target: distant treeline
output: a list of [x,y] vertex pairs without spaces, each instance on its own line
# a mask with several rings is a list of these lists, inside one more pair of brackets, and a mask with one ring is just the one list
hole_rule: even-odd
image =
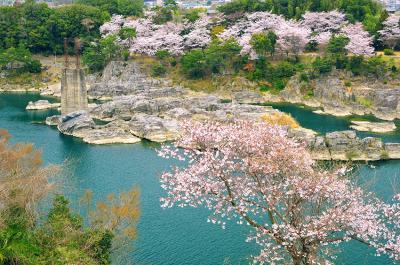
[[142,14],[144,4],[142,0],[78,0],[73,4],[55,8],[51,8],[45,3],[36,3],[32,0],[28,0],[24,4],[17,6],[0,7],[0,50],[15,47],[24,46],[34,53],[63,53],[63,38],[70,38],[71,42],[73,37],[80,37],[84,43],[90,42],[100,37],[99,28],[102,24],[110,18],[110,14],[115,14],[132,15],[136,16]]

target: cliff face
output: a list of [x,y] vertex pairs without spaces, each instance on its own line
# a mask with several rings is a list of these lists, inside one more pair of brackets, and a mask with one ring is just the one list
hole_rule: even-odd
[[88,76],[87,81],[89,87],[88,92],[89,97],[95,99],[107,99],[116,96],[122,96],[140,93],[146,90],[153,89],[162,86],[166,87],[171,86],[170,82],[163,80],[153,79],[143,70],[144,66],[142,63],[134,61],[127,62],[121,61],[111,61],[105,68],[102,73]]
[[[315,107],[321,107],[325,112],[340,116],[355,114],[360,115],[371,114],[383,120],[393,120],[400,117],[400,87],[386,85],[382,83],[363,80],[363,82],[356,82],[350,86],[346,87],[345,82],[341,76],[336,73],[318,79],[309,83],[302,82],[296,77],[292,78],[285,89],[281,94],[282,98],[286,101],[293,103],[300,103]],[[304,90],[305,87],[313,90],[314,97],[306,97]]]

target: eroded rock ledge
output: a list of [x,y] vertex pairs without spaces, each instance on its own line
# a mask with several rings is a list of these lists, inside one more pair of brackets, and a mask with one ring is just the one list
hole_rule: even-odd
[[[309,83],[301,82],[298,77],[293,77],[287,85],[280,95],[284,101],[292,103],[300,103],[311,107],[315,107],[323,109],[322,113],[330,114],[335,116],[362,115],[370,114],[380,119],[389,121],[400,118],[400,88],[393,85],[389,85],[382,82],[373,81],[366,79],[355,81],[351,86],[347,86],[345,81],[351,78],[340,71],[333,71],[332,74],[324,76]],[[312,97],[306,96],[309,91],[314,92]]]
[[[247,104],[265,100],[256,94],[242,93],[234,94],[233,103],[225,103],[215,96],[191,92],[181,87],[174,87],[169,82],[161,80],[154,80],[141,73],[140,65],[133,63],[113,62],[107,66],[102,75],[89,77],[89,96],[96,99],[109,99],[109,101],[91,108],[86,112],[75,112],[63,117],[55,116],[47,118],[46,123],[50,125],[56,125],[61,133],[81,138],[85,142],[93,144],[132,143],[138,142],[142,139],[158,142],[172,141],[179,137],[179,122],[185,119],[202,120],[227,120],[231,119],[260,120],[262,116],[279,112],[271,107]],[[320,136],[308,129],[288,129],[288,136],[298,139],[307,143],[314,158],[318,160],[361,160],[400,159],[400,144],[383,143],[379,138],[358,138],[354,131],[335,132]],[[102,121],[102,125],[96,124],[97,119]]]

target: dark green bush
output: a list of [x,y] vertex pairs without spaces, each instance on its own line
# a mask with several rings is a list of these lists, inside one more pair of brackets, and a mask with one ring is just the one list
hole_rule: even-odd
[[279,63],[273,68],[273,74],[272,79],[289,78],[293,76],[296,72],[296,69],[294,65],[288,62],[284,61],[283,61]]
[[332,71],[332,61],[328,58],[324,57],[326,58],[317,57],[313,63],[312,62],[312,66],[314,73],[321,74],[323,74],[328,73]]
[[38,60],[33,60],[27,63],[26,64],[24,68],[27,71],[25,72],[36,73],[40,73],[42,70],[42,65],[40,61]]
[[385,55],[389,56],[394,55],[394,51],[391,49],[384,49],[384,55]]
[[169,57],[170,56],[170,52],[166,50],[160,50],[158,51],[157,51],[155,55],[159,60],[163,60]]
[[207,68],[206,57],[203,51],[199,49],[195,49],[186,53],[181,59],[182,69],[184,73],[187,77],[196,79],[204,77],[206,74]]
[[163,76],[166,74],[167,70],[165,66],[164,66],[160,63],[153,65],[152,68],[152,76],[158,77]]
[[362,56],[354,56],[350,58],[348,66],[349,70],[355,75],[360,75],[362,74],[364,70],[363,67],[364,61],[364,57]]

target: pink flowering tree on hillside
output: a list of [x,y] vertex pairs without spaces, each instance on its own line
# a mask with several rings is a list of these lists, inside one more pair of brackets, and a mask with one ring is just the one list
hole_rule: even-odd
[[[278,126],[270,126],[263,123],[240,121],[226,122],[187,122],[182,125],[182,137],[173,145],[164,146],[160,151],[160,156],[188,161],[188,166],[164,173],[161,177],[161,186],[168,194],[160,200],[163,207],[179,206],[184,207],[206,207],[212,211],[208,221],[219,224],[224,228],[227,221],[234,221],[240,224],[247,224],[251,229],[247,239],[256,242],[261,248],[261,252],[253,258],[255,262],[273,264],[328,264],[330,259],[335,258],[332,249],[344,241],[355,240],[376,248],[378,253],[385,253],[398,260],[400,259],[400,195],[395,196],[393,204],[384,203],[355,185],[345,175],[346,169],[326,170],[318,168],[303,145],[292,139],[287,138],[285,130]],[[181,151],[177,146],[186,148]]]
[[393,49],[399,43],[400,39],[400,24],[399,26],[400,20],[400,16],[396,14],[391,14],[383,23],[383,29],[379,31],[378,32],[380,36],[380,40],[386,45]]
[[349,38],[349,42],[346,47],[346,50],[350,53],[357,55],[364,55],[368,56],[373,55],[374,51],[373,44],[373,39],[369,34],[368,32],[363,29],[363,25],[361,23],[358,23],[354,24],[350,24],[344,27],[341,31],[344,34]]

